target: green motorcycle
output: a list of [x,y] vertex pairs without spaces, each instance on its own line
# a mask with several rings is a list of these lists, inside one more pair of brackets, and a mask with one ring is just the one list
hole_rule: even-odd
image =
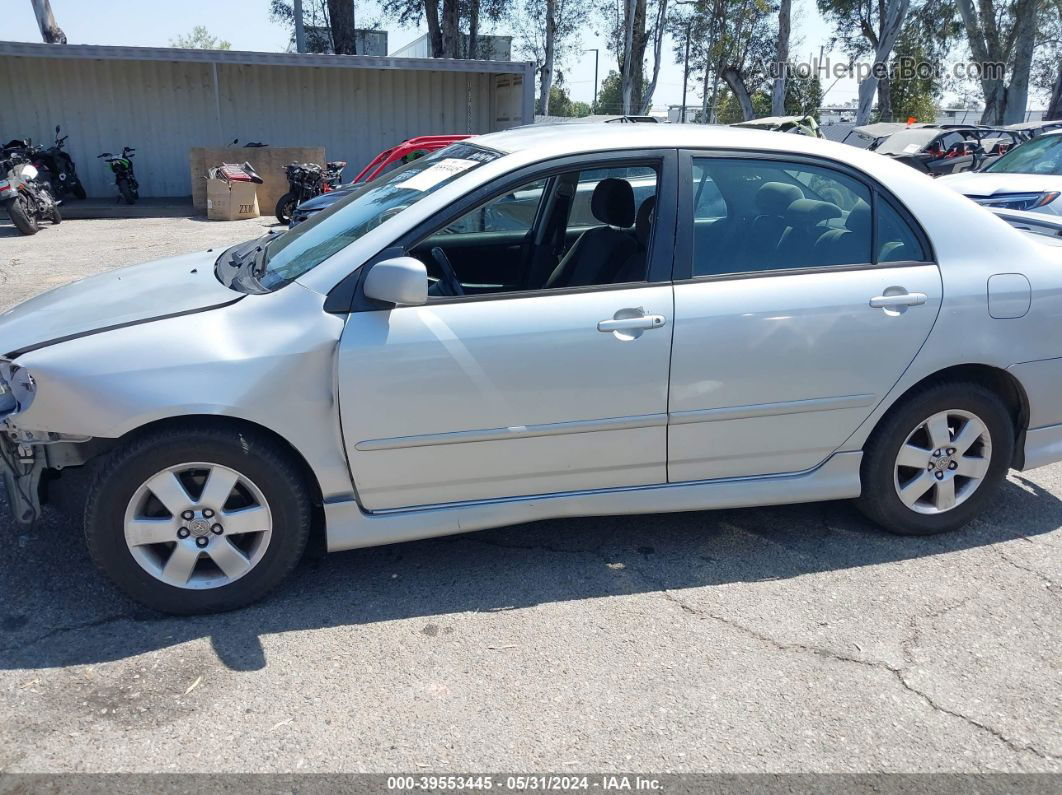
[[133,204],[139,199],[138,183],[135,177],[132,161],[135,152],[134,148],[126,146],[122,150],[121,155],[115,155],[109,152],[105,152],[97,156],[107,162],[115,176],[115,181],[121,198],[129,205]]

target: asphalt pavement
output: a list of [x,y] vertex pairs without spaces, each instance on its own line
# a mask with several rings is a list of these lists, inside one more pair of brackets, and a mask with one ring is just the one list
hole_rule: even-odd
[[[901,538],[879,532],[846,503],[711,512],[549,521],[443,539],[323,556],[319,539],[289,581],[258,606],[209,618],[169,618],[129,603],[92,568],[81,535],[84,480],[72,472],[60,498],[32,531],[16,531],[0,504],[0,771],[108,771],[628,771],[765,772],[1062,771],[1062,465],[1012,475],[986,514],[962,532],[929,538]],[[270,220],[223,223],[173,218],[68,222],[27,239],[0,225],[0,311],[49,287],[111,267],[249,238]]]

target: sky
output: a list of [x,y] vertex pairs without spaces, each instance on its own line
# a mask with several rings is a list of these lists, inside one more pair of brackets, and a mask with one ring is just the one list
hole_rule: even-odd
[[[50,0],[57,20],[71,44],[90,44],[140,46],[168,46],[172,38],[190,32],[195,25],[202,25],[215,35],[230,41],[234,50],[279,51],[286,49],[290,33],[269,18],[268,0],[118,0]],[[829,48],[830,28],[817,11],[814,0],[794,0],[793,37],[801,42],[792,57],[804,62],[822,46]],[[2,38],[19,41],[41,41],[29,0],[6,0]],[[583,52],[560,67],[573,100],[589,101],[593,98],[594,52]],[[665,60],[654,97],[654,108],[682,103],[682,65],[673,63],[671,41],[664,41]],[[599,49],[599,80],[616,67],[612,54],[607,51],[604,39],[588,28],[581,36],[582,50]],[[393,51],[423,34],[426,29],[402,28],[391,21],[381,26],[389,31],[389,49]],[[829,89],[823,104],[841,105],[857,96],[856,82],[845,78]],[[361,0],[358,5],[358,25],[381,18],[374,0]],[[687,103],[700,105],[692,78]],[[834,52],[834,59],[844,60],[840,52]],[[824,89],[831,83],[824,79]]]

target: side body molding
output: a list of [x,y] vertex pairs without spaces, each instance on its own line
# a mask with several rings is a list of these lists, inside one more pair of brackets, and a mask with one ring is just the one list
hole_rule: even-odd
[[328,551],[337,551],[388,544],[554,518],[706,510],[854,498],[860,495],[859,473],[862,451],[835,454],[815,469],[793,474],[575,492],[367,513],[353,500],[325,503]]

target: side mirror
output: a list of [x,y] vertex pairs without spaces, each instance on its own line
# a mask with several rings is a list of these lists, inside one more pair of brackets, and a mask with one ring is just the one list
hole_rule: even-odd
[[56,125],[55,130],[56,135],[58,135],[59,134],[61,129],[60,125]]
[[412,257],[404,256],[382,260],[371,267],[364,284],[364,294],[371,299],[394,305],[416,306],[425,304],[428,298],[427,289],[428,279],[425,264]]

